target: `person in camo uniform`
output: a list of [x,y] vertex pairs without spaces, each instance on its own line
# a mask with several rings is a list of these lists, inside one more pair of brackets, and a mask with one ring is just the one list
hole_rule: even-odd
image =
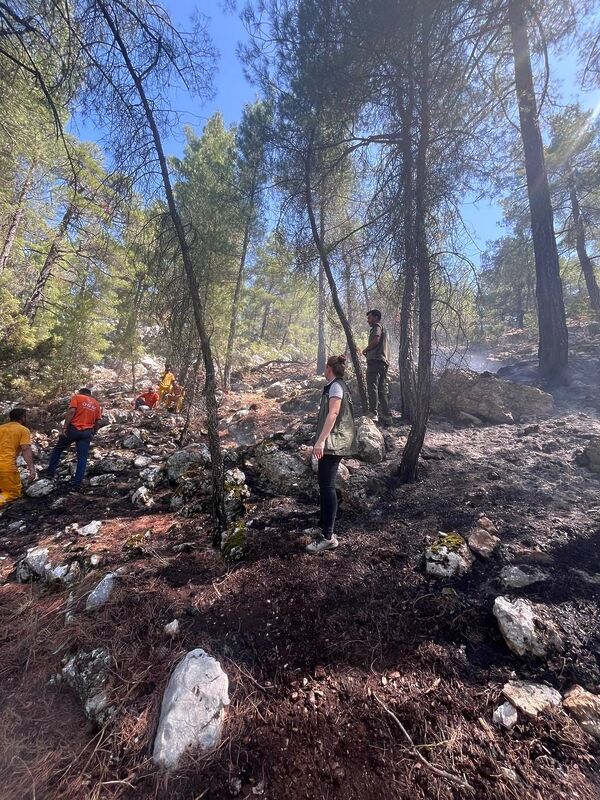
[[356,454],[357,448],[352,397],[343,377],[345,372],[345,355],[330,356],[327,362],[324,374],[327,382],[322,393],[318,419],[316,439],[313,449],[313,456],[318,460],[318,479],[320,494],[320,526],[315,530],[316,539],[306,547],[308,553],[313,554],[337,548],[339,543],[334,533],[338,503],[335,484],[339,466],[343,457],[351,457]]

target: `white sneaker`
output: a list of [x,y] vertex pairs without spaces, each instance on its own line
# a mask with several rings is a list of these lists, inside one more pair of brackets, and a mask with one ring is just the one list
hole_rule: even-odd
[[323,551],[336,549],[338,547],[339,543],[336,537],[332,535],[331,539],[327,539],[321,536],[321,537],[317,539],[306,547],[306,551],[310,554],[315,554]]

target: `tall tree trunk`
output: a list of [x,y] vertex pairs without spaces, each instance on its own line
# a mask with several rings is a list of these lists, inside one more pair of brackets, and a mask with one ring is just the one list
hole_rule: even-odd
[[514,61],[515,81],[525,162],[536,270],[536,291],[539,332],[539,347],[538,351],[540,375],[546,382],[560,382],[563,378],[568,365],[568,335],[559,266],[559,260],[554,228],[553,213],[538,118],[532,72],[530,48],[523,0],[509,0],[509,21],[511,33]]
[[581,214],[579,202],[573,179],[569,188],[571,207],[574,222],[576,238],[576,248],[580,264],[585,280],[589,298],[590,308],[595,312],[600,312],[600,289],[597,282],[592,261],[587,252],[584,223]]
[[4,270],[10,257],[19,226],[25,213],[25,200],[33,179],[34,164],[30,164],[17,199],[15,206],[0,253],[0,275]]
[[318,285],[318,338],[317,363],[316,370],[318,375],[324,373],[327,358],[326,353],[325,328],[326,303],[325,288],[325,275],[322,262],[323,261],[319,260]]
[[231,316],[223,374],[223,387],[225,391],[229,391],[233,356],[233,350],[235,341],[240,302],[243,284],[245,264],[250,238],[254,201],[254,189],[252,190],[251,209],[249,212],[244,231],[244,235],[242,249],[234,293]]
[[314,241],[330,288],[333,303],[337,314],[344,331],[350,352],[355,372],[361,405],[364,413],[368,411],[368,404],[365,379],[356,344],[347,318],[344,312],[339,296],[329,260],[327,249],[317,224],[314,211],[311,184],[311,173],[312,139],[305,157],[305,196],[308,216]]
[[413,341],[414,333],[413,323],[416,287],[416,269],[414,159],[412,137],[412,128],[414,109],[414,83],[412,73],[412,64],[410,67],[408,101],[402,112],[402,180],[404,252],[404,285],[401,306],[399,351],[398,358],[401,392],[401,410],[403,421],[414,423],[416,409],[416,384]]
[[418,327],[419,336],[418,369],[416,392],[416,406],[412,424],[403,453],[399,469],[400,482],[407,483],[414,482],[417,478],[419,457],[424,441],[430,409],[432,376],[432,332],[431,264],[427,240],[426,221],[428,196],[428,150],[431,124],[429,100],[429,46],[427,30],[421,32],[423,39],[423,71],[421,79],[418,142],[416,158],[415,201],[415,219],[414,223],[416,267],[418,283],[419,322]]
[[176,205],[167,163],[154,113],[146,95],[142,79],[132,64],[128,51],[120,34],[115,20],[108,10],[104,0],[97,0],[100,9],[114,37],[139,96],[152,136],[158,160],[169,211],[180,249],[185,273],[187,280],[205,368],[205,386],[207,425],[213,484],[213,504],[216,526],[213,544],[219,548],[221,544],[221,535],[227,526],[225,503],[223,459],[218,436],[218,407],[216,397],[216,380],[211,345],[204,318],[204,309],[201,303],[198,283],[183,223]]
[[46,285],[52,274],[52,270],[61,258],[61,246],[66,236],[69,225],[75,213],[76,207],[72,200],[67,207],[55,234],[41,269],[39,273],[34,287],[29,297],[25,302],[22,313],[27,319],[29,324],[33,324],[43,297]]

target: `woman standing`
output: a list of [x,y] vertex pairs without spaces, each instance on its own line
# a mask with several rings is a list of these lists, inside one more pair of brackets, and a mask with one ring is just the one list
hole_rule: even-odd
[[323,551],[335,549],[338,545],[338,541],[334,534],[334,529],[338,503],[335,484],[340,461],[344,457],[350,457],[356,454],[356,437],[352,398],[349,390],[343,379],[345,371],[345,355],[330,356],[327,362],[324,375],[327,381],[322,394],[317,426],[317,436],[312,455],[318,460],[318,479],[320,494],[320,533],[316,540],[307,546],[306,551],[313,554]]

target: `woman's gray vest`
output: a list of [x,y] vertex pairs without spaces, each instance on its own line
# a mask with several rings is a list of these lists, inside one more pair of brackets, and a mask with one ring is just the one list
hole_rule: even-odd
[[352,397],[346,384],[341,378],[337,378],[328,385],[324,387],[321,399],[317,427],[317,440],[323,428],[328,413],[329,391],[334,382],[340,384],[343,389],[343,396],[340,409],[333,428],[325,442],[324,449],[325,454],[349,457],[357,454],[357,446]]

